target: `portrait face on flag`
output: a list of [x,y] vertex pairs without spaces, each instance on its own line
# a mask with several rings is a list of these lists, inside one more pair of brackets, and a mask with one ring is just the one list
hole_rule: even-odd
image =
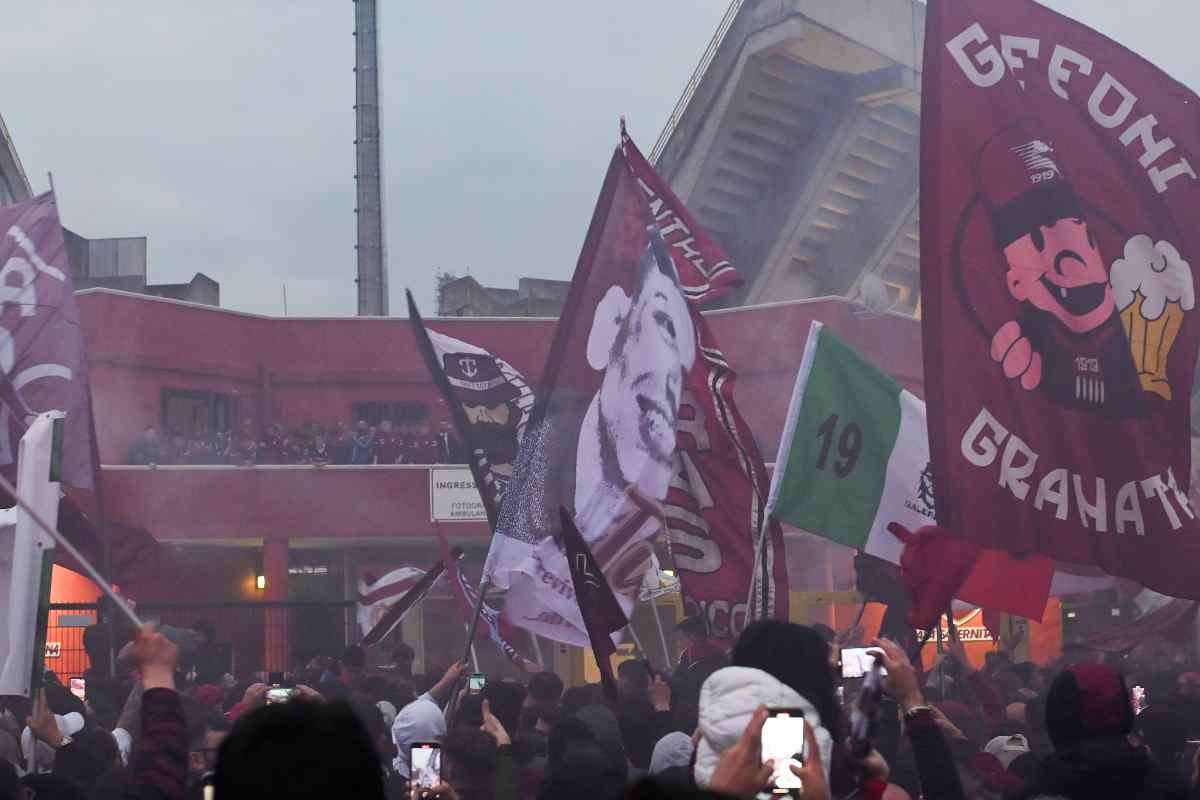
[[599,390],[594,394],[578,438],[574,500],[577,514],[620,501],[632,489],[653,500],[664,500],[673,469],[678,417],[683,387],[696,355],[696,334],[676,270],[653,230],[636,265],[632,297],[622,285],[611,285],[595,308],[587,341],[588,366],[602,374]]
[[[730,639],[745,624],[754,535],[759,530],[767,476],[753,439],[732,398],[737,377],[699,313],[699,306],[741,282],[730,263],[626,137],[612,158],[555,335],[485,568],[490,585],[507,590],[503,614],[509,622],[558,641],[584,645],[587,641],[561,542],[560,508],[566,508],[627,616],[644,588],[658,590],[659,575],[652,545],[657,536],[670,541],[688,615],[705,617],[711,635]],[[766,613],[786,613],[786,578],[780,538],[764,560]]]
[[1191,474],[1189,408],[1200,328],[1196,319],[1193,269],[1200,257],[1195,214],[1199,198],[1200,104],[1193,93],[1135,54],[1069,18],[1027,0],[1004,3],[930,1],[923,85],[921,219],[923,322],[930,444],[938,481],[938,523],[990,546],[1094,566],[1176,595],[1197,591],[1191,576],[1200,554],[1195,511],[1186,494]]

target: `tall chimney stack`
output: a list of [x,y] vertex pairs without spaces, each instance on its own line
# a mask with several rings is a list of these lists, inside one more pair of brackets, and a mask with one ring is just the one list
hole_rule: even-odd
[[382,178],[380,144],[380,120],[376,0],[355,0],[356,76],[356,121],[357,253],[358,316],[388,316],[389,308],[382,208]]

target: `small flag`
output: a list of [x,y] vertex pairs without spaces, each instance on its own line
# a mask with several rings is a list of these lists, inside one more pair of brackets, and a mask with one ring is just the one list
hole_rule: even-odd
[[364,620],[363,609],[381,606],[387,607],[372,627],[365,631],[361,646],[368,647],[377,644],[389,635],[413,607],[425,597],[445,570],[445,566],[440,559],[425,572],[415,568],[403,568],[389,573],[379,580],[370,584],[367,593],[360,590],[359,609],[360,626]]
[[560,512],[563,544],[577,603],[600,671],[604,690],[612,702],[616,702],[616,682],[610,658],[617,651],[610,635],[628,625],[628,621],[608,582],[575,524],[570,512],[561,507]]
[[[512,627],[502,619],[499,611],[492,607],[485,601],[480,607],[480,618],[486,630],[476,627],[475,636],[477,641],[482,637],[491,640],[505,657],[528,673],[542,672],[543,666],[524,657],[511,641]],[[469,625],[473,619],[475,607],[479,599],[478,592],[468,579],[462,568],[463,551],[456,547],[451,548],[443,535],[440,526],[435,523],[435,531],[438,537],[444,564],[449,564],[449,580],[464,619],[464,626]]]

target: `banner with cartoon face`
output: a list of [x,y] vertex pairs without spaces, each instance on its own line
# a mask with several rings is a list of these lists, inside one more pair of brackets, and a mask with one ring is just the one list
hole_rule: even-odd
[[1030,1],[929,0],[922,101],[921,239],[924,342],[931,450],[938,478],[939,522],[968,537],[1018,553],[1039,552],[1063,561],[1092,564],[1173,595],[1200,596],[1194,574],[1200,558],[1197,520],[1186,493],[1191,474],[1189,406],[1198,339],[1193,268],[1200,256],[1200,116],[1197,96],[1143,59],[1084,26]]

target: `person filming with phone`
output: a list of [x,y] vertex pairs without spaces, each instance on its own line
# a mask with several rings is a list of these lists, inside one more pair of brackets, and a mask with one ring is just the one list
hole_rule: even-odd
[[[872,744],[872,724],[854,719],[853,736],[845,731],[835,688],[841,661],[823,638],[809,627],[767,619],[747,626],[732,650],[732,665],[713,674],[702,687],[694,773],[698,787],[745,799],[766,795],[820,800],[852,796],[869,800],[880,800],[888,790],[889,766]],[[897,703],[913,751],[926,800],[962,800],[964,795],[950,751],[931,708],[923,700],[915,670],[901,647],[888,640],[880,640],[853,664],[855,670],[867,669],[864,685]],[[871,704],[878,696],[860,702],[858,715],[877,716]]]

